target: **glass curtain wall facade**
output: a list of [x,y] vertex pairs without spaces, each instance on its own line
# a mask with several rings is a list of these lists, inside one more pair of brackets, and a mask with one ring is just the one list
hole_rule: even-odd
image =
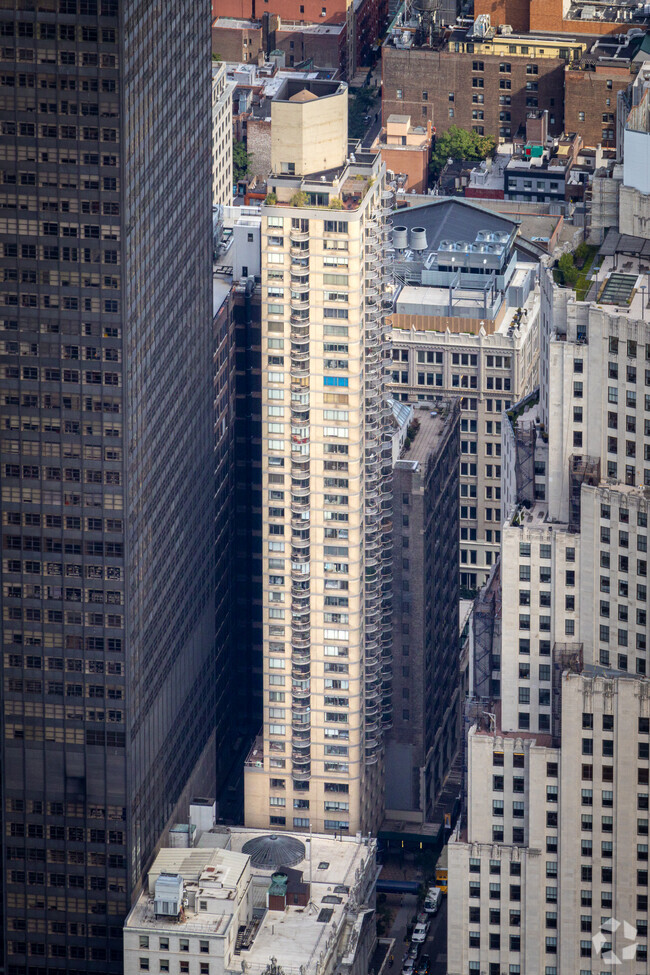
[[116,0],[5,0],[0,9],[0,104],[2,131],[0,148],[1,378],[3,585],[2,788],[4,963],[8,975],[121,971],[121,922],[147,859],[214,726],[214,464],[211,263],[210,7],[198,1],[157,6]]

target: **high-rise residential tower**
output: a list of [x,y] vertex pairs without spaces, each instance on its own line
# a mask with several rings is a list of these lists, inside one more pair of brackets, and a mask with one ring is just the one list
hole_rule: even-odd
[[390,723],[390,487],[391,447],[384,384],[386,356],[382,278],[385,257],[381,162],[378,153],[359,152],[347,140],[347,87],[339,82],[284,81],[272,104],[272,174],[262,216],[262,319],[263,703],[264,725],[245,769],[245,818],[248,825],[354,832],[376,828],[382,817],[382,727]]
[[214,727],[214,462],[211,261],[211,80],[209,6],[194,1],[161,10],[135,0],[17,0],[0,10],[2,110],[0,256],[2,267],[2,582],[3,588],[2,857],[6,970],[9,975],[121,971],[120,928],[133,890]]

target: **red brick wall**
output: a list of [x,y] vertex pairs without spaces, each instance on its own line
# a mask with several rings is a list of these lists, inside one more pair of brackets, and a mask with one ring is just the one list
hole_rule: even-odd
[[[289,21],[312,23],[346,23],[346,0],[269,0],[268,4],[261,0],[212,0],[212,9],[213,17],[230,17],[244,19],[260,19],[263,13],[274,13]],[[322,16],[323,7],[326,11],[326,15]]]
[[626,24],[603,21],[564,20],[561,0],[530,0],[530,31],[567,33],[579,35],[604,35],[625,33]]
[[[586,146],[593,147],[599,144],[611,147],[615,146],[617,92],[626,88],[632,79],[628,69],[612,69],[608,71],[576,71],[567,68],[565,72],[565,128],[567,132],[579,132]],[[613,137],[603,139],[603,130],[613,133]],[[608,120],[603,122],[603,115],[608,115]],[[580,118],[580,113],[584,113],[584,120]]]
[[428,171],[429,149],[420,150],[414,149],[409,151],[387,147],[381,147],[381,157],[387,168],[395,173],[404,173],[408,174],[407,192],[414,190],[418,193],[425,193],[428,185]]
[[356,12],[356,31],[355,35],[357,67],[371,65],[371,48],[379,37],[383,26],[380,22],[381,12],[384,5],[382,0],[363,0]]
[[515,32],[527,32],[529,28],[529,12],[530,0],[474,0],[474,15],[489,14],[492,26],[507,24],[511,26]]
[[[538,59],[538,75],[527,75],[528,58],[510,56],[511,73],[500,73],[499,66],[505,56],[469,54],[427,50],[400,50],[385,45],[382,52],[383,95],[382,108],[384,126],[391,113],[410,115],[414,124],[423,124],[429,118],[439,135],[454,124],[466,129],[483,126],[484,134],[499,137],[500,127],[509,127],[513,136],[520,125],[525,125],[526,115],[533,108],[549,110],[549,134],[560,134],[563,129],[563,96],[564,62],[558,59]],[[483,61],[484,71],[473,72],[474,61]],[[473,88],[472,78],[483,78],[483,88]],[[527,91],[526,82],[537,83],[538,91]],[[499,95],[510,99],[510,105],[499,104]],[[500,121],[500,112],[510,113],[510,120]],[[537,98],[537,105],[526,105],[527,98]],[[501,80],[510,83],[510,89],[500,89]],[[473,101],[473,96],[484,97],[483,103]],[[474,111],[483,113],[483,119],[473,117]],[[402,99],[397,97],[398,88],[402,90]]]

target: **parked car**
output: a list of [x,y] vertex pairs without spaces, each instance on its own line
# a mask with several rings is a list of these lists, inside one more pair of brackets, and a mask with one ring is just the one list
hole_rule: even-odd
[[417,958],[419,951],[419,945],[411,945],[408,950],[406,957],[415,961]]
[[416,944],[420,944],[424,942],[426,938],[428,931],[428,924],[424,923],[418,923],[415,927],[412,934],[411,939],[412,943]]
[[417,915],[416,922],[417,923],[428,923],[429,919],[423,910]]
[[402,968],[402,975],[414,975],[415,969],[415,960],[409,957],[405,957]]
[[420,959],[418,963],[417,970],[417,975],[429,975],[430,963],[430,956],[427,954],[423,954]]
[[424,911],[426,915],[432,914],[436,914],[441,904],[443,895],[441,889],[437,887],[433,887],[428,890],[424,905]]

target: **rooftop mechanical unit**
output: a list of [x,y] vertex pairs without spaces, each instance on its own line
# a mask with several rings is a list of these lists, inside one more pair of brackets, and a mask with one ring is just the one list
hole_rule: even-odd
[[163,873],[156,879],[154,893],[154,913],[158,916],[178,917],[182,911],[184,886],[182,876],[175,874]]

